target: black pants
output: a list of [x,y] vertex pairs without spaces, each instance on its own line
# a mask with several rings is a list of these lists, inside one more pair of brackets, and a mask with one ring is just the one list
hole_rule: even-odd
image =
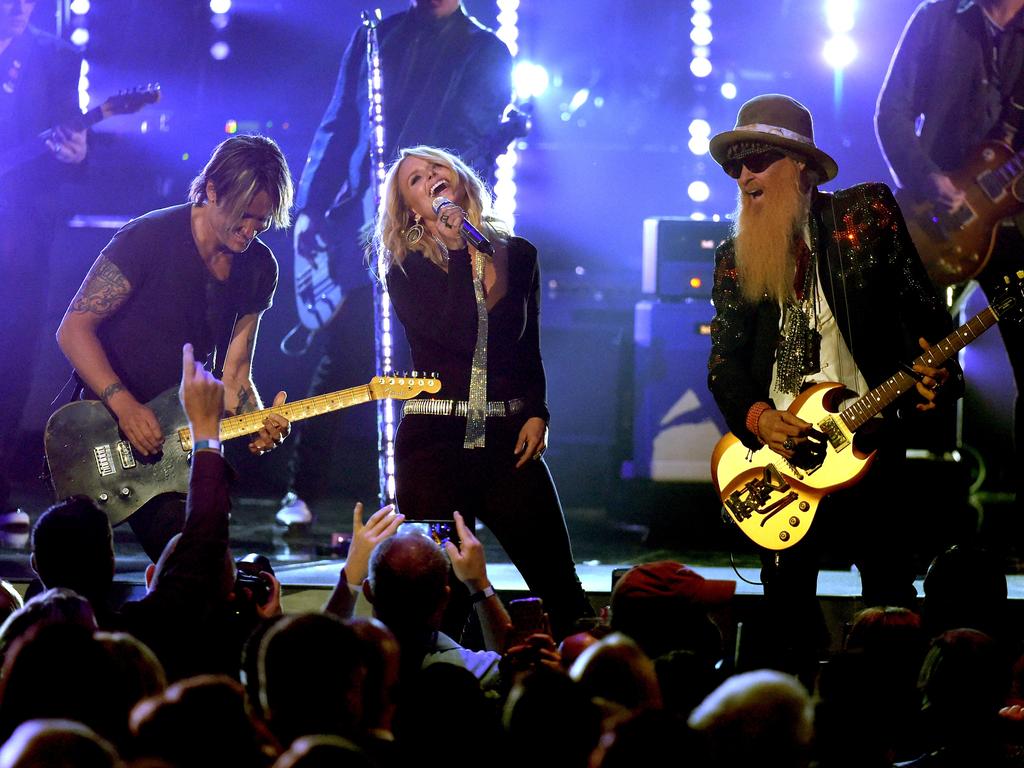
[[140,544],[152,562],[156,563],[167,543],[172,537],[183,530],[186,517],[186,496],[176,493],[166,493],[153,498],[126,520]]
[[921,507],[907,491],[906,463],[901,450],[892,447],[878,453],[874,463],[859,484],[827,495],[819,506],[810,530],[801,542],[779,553],[763,551],[761,575],[765,596],[767,631],[758,632],[759,652],[763,663],[779,666],[798,675],[813,668],[826,654],[831,640],[817,596],[817,582],[823,553],[827,549],[841,559],[852,561],[860,571],[863,603],[867,606],[901,606],[917,610],[917,595],[914,583],[916,569],[911,538]]
[[[398,507],[408,520],[427,519],[451,519],[453,511],[460,511],[471,530],[477,518],[492,532],[533,593],[543,600],[556,640],[574,631],[577,619],[594,614],[576,572],[568,532],[555,486],[545,462],[531,460],[516,470],[515,442],[522,425],[522,419],[488,418],[485,449],[463,449],[465,418],[417,415],[403,418],[396,438],[396,479]],[[463,622],[469,606],[461,606]]]

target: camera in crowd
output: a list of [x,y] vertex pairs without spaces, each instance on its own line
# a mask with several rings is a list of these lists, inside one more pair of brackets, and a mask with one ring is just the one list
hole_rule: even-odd
[[260,572],[274,573],[271,563],[266,556],[256,553],[251,553],[236,560],[236,577],[234,590],[237,601],[257,606],[262,606],[270,599],[272,586],[270,582],[262,576]]

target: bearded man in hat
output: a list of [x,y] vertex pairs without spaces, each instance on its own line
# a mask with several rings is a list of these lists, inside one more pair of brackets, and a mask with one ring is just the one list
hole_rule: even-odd
[[933,415],[937,405],[950,403],[963,392],[962,373],[954,358],[942,369],[909,362],[952,330],[952,319],[930,283],[889,187],[872,182],[826,194],[817,186],[838,176],[837,163],[814,144],[812,118],[805,106],[787,96],[767,93],[741,106],[735,128],[712,137],[710,154],[738,184],[738,207],[732,234],[717,250],[713,295],[715,308],[708,385],[732,433],[752,452],[766,446],[779,455],[778,466],[790,470],[786,461],[823,443],[824,434],[787,409],[806,386],[825,381],[839,382],[859,397],[901,370],[914,372],[916,385],[857,433],[855,444],[863,450],[878,449],[873,467],[859,484],[824,497],[811,530],[791,548],[762,553],[762,580],[782,665],[810,665],[828,646],[828,635],[817,599],[817,578],[823,541],[842,541],[860,572],[865,604],[916,607],[915,571],[905,523],[909,511],[900,498],[908,418],[919,413]]

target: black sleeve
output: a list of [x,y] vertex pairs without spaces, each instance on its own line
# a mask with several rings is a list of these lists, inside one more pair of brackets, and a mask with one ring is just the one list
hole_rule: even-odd
[[365,118],[367,101],[366,82],[362,65],[366,47],[366,30],[361,25],[350,41],[342,57],[334,92],[315,135],[297,188],[295,205],[297,210],[325,211],[330,208],[348,173],[349,163],[360,137],[360,121]]
[[928,175],[940,170],[922,148],[917,132],[917,121],[923,110],[919,95],[928,84],[925,78],[934,51],[929,30],[931,26],[926,4],[921,4],[906,26],[894,54],[877,101],[875,117],[876,132],[880,148],[898,185],[919,195],[923,193]]
[[521,349],[522,378],[525,383],[526,414],[527,418],[536,416],[550,422],[550,414],[546,400],[546,377],[540,345],[540,312],[541,294],[540,271],[536,249],[532,244],[517,239],[515,243],[525,243],[526,252],[521,258],[529,258],[533,263],[532,277],[527,301],[525,330],[520,341]]

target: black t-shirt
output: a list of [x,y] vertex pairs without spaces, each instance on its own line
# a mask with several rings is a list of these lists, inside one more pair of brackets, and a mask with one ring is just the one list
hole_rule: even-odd
[[98,335],[111,365],[123,384],[142,403],[179,384],[181,373],[181,349],[186,342],[193,344],[196,360],[205,361],[208,370],[220,369],[233,325],[238,318],[270,308],[278,279],[278,265],[270,249],[257,238],[244,253],[234,257],[229,278],[221,284],[209,273],[197,249],[191,233],[191,203],[154,211],[134,219],[118,231],[101,253],[117,267],[131,284],[131,293],[121,308],[100,325]]

